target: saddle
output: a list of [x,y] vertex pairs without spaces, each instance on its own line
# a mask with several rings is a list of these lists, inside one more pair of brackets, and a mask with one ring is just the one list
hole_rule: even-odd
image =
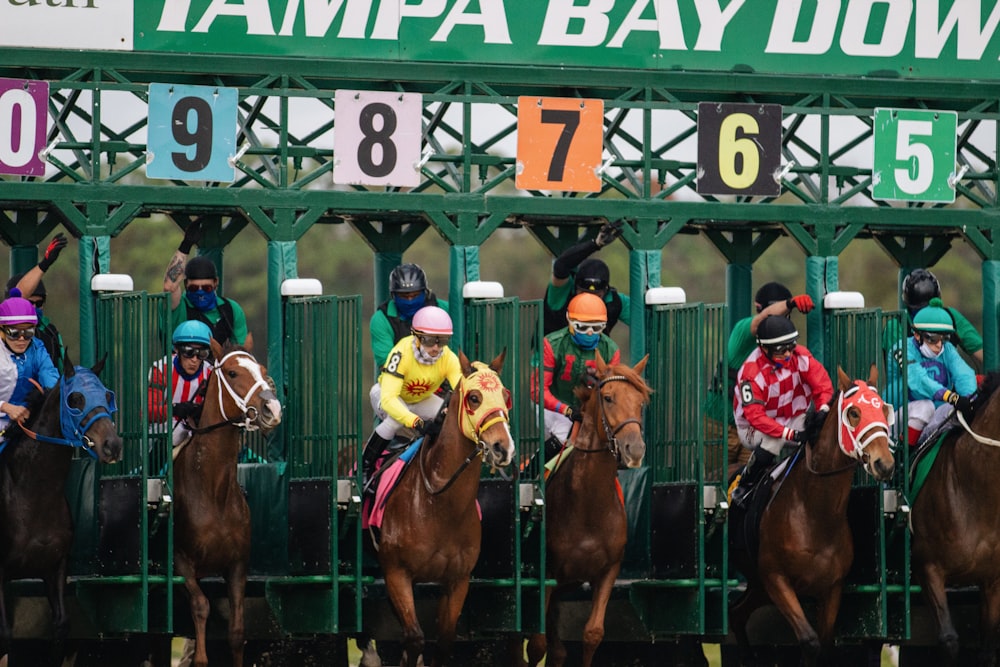
[[[764,511],[778,492],[786,476],[802,457],[805,445],[800,445],[790,456],[772,465],[764,476],[749,492],[745,503],[741,506],[731,505],[729,509],[729,540],[730,552],[738,551],[745,553],[746,561],[756,567],[759,544],[759,532],[760,522]],[[730,479],[730,492],[738,482],[739,472]]]

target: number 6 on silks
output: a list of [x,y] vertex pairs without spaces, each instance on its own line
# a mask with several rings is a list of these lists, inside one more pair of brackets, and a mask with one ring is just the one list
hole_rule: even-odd
[[235,155],[237,124],[238,90],[234,88],[151,83],[149,87],[149,101],[146,174],[150,178],[231,182],[235,179],[235,167],[230,161]]
[[333,179],[337,184],[415,187],[421,183],[422,95],[413,93],[337,90],[335,94],[334,162]]

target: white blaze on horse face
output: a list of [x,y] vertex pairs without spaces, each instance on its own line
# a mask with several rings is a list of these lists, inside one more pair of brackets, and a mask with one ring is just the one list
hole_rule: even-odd
[[[250,357],[241,355],[236,358],[236,363],[249,372],[254,381],[254,387],[270,387],[270,385],[264,377],[262,372],[260,364]],[[265,403],[272,416],[268,423],[272,424],[276,424],[280,422],[282,409],[279,401],[275,398],[271,399],[267,399]],[[244,400],[249,401],[252,395],[247,395]]]

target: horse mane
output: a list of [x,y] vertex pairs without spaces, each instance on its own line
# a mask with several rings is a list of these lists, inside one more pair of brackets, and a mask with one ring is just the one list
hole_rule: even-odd
[[972,404],[972,409],[974,412],[987,404],[990,398],[1000,385],[1000,371],[991,371],[986,376]]

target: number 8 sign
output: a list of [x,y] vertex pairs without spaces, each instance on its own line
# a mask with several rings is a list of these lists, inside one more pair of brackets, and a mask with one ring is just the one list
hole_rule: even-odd
[[46,112],[49,93],[48,82],[0,78],[0,173],[27,176],[44,176],[45,165],[38,153],[44,148],[47,129],[47,117]]
[[335,94],[334,183],[407,187],[416,187],[421,183],[420,164],[422,98],[421,94],[368,91],[337,90]]

